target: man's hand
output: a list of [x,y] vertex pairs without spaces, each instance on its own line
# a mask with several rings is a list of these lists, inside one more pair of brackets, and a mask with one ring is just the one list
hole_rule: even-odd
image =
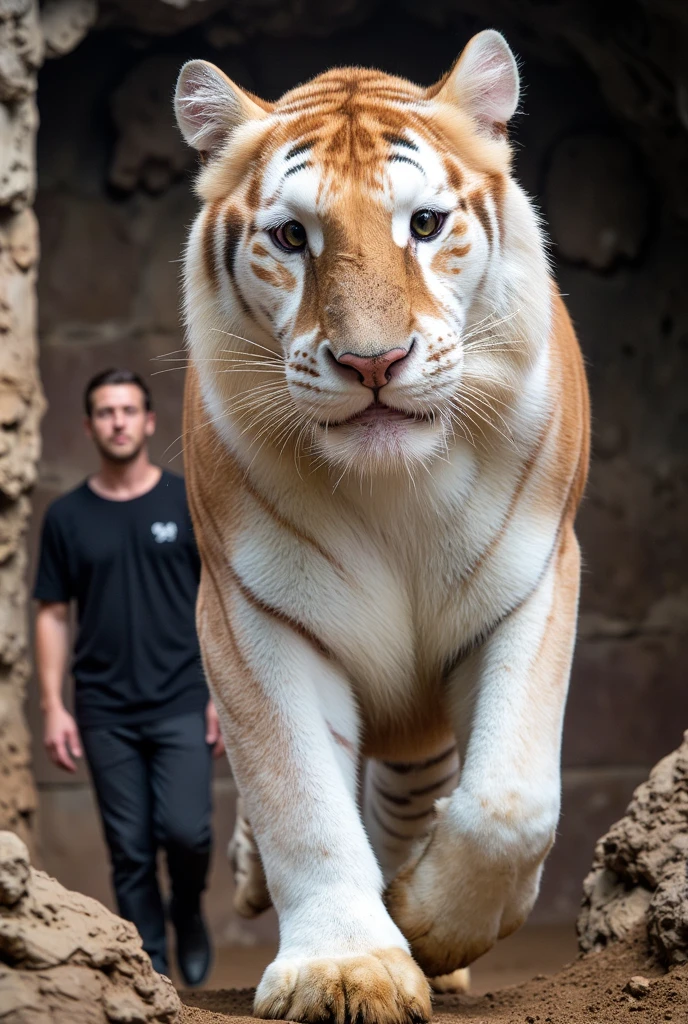
[[217,712],[211,699],[206,706],[206,743],[213,746],[213,758],[219,758],[223,753],[225,748],[224,743],[220,729]]
[[72,758],[79,758],[83,756],[77,727],[75,721],[63,706],[57,706],[45,712],[44,745],[53,763],[59,767],[70,772],[76,772],[76,766]]

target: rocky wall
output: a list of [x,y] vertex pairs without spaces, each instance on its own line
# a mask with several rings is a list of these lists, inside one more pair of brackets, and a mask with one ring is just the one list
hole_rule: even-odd
[[[543,210],[550,233],[556,277],[576,324],[588,365],[594,412],[594,453],[590,484],[578,524],[585,558],[581,624],[564,739],[564,809],[558,842],[549,860],[536,916],[548,920],[574,917],[589,850],[658,758],[677,743],[688,719],[685,665],[688,654],[688,557],[684,524],[688,481],[688,417],[683,385],[688,367],[688,297],[684,282],[688,254],[685,54],[688,25],[685,5],[669,0],[618,5],[569,0],[551,2],[436,0],[390,3],[265,0],[261,3],[208,0],[101,0],[55,0],[43,9],[50,56],[64,55],[92,24],[94,30],[74,52],[46,64],[40,76],[39,191],[37,206],[43,252],[39,289],[40,363],[49,403],[29,551],[35,553],[40,515],[50,499],[82,478],[92,465],[92,449],[80,432],[81,392],[87,376],[115,362],[150,375],[160,419],[152,455],[168,468],[181,468],[180,409],[184,363],[161,362],[181,355],[182,335],[178,314],[178,259],[196,205],[190,190],[192,157],[178,139],[169,104],[177,69],[189,56],[209,57],[245,86],[269,98],[333,63],[370,63],[429,84],[449,65],[471,33],[492,24],[503,29],[521,56],[525,95],[515,131],[517,173]],[[89,879],[93,894],[107,899],[107,874],[83,774],[67,781],[49,765],[36,745],[36,775],[51,834],[44,837],[45,862]],[[80,813],[94,839],[86,864],[73,841]],[[227,915],[215,923],[223,934],[250,940]],[[34,686],[29,714],[34,735],[40,737]],[[222,779],[220,805],[230,811],[229,779]],[[227,886],[227,874],[218,865],[215,886]],[[212,906],[230,905],[224,893]]]
[[26,566],[25,536],[30,513],[29,492],[35,480],[40,446],[39,429],[44,403],[37,372],[36,303],[35,289],[38,254],[38,227],[32,208],[35,192],[36,82],[44,50],[36,2],[0,2],[0,829],[11,828],[32,844],[36,796],[30,770],[30,741],[23,713],[26,684],[30,672],[27,650],[25,570]]

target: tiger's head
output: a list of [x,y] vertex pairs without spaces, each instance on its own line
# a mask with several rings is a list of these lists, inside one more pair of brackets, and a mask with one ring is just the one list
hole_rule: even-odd
[[504,435],[522,375],[545,343],[549,320],[548,271],[536,215],[510,173],[510,148],[505,127],[519,104],[519,79],[515,59],[501,34],[486,30],[472,39],[449,73],[428,89],[371,69],[345,68],[328,71],[269,104],[239,88],[212,64],[194,59],[182,67],[176,90],[176,118],[186,141],[200,152],[203,163],[196,189],[204,204],[190,235],[185,268],[185,304],[191,352],[209,408],[239,444],[296,449],[297,454],[361,472],[393,471],[431,462],[463,437],[470,443],[492,431]]

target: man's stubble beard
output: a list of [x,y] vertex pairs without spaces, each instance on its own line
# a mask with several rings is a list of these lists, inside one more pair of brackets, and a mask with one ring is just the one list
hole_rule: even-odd
[[121,455],[113,451],[100,443],[97,438],[94,438],[97,450],[104,461],[119,466],[128,464],[136,460],[145,446],[145,439],[132,451]]

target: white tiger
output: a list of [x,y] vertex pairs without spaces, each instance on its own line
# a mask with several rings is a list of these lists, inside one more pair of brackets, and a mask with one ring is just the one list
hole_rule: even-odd
[[204,567],[197,616],[203,656],[243,806],[233,846],[240,908],[251,913],[273,902],[280,917],[280,949],[257,989],[255,1012],[262,1017],[387,1023],[426,1019],[431,1012],[426,978],[461,969],[522,923],[534,902],[559,813],[561,726],[574,641],[580,557],[572,524],[587,472],[589,419],[586,384],[577,341],[549,273],[539,221],[511,172],[507,124],[518,104],[516,63],[502,36],[490,30],[474,37],[450,72],[429,90],[377,71],[354,68],[330,70],[271,104],[248,94],[203,60],[185,64],[177,86],[176,111],[182,134],[204,157],[196,188],[203,204],[190,235],[183,272],[190,361],[185,404],[186,482]]

